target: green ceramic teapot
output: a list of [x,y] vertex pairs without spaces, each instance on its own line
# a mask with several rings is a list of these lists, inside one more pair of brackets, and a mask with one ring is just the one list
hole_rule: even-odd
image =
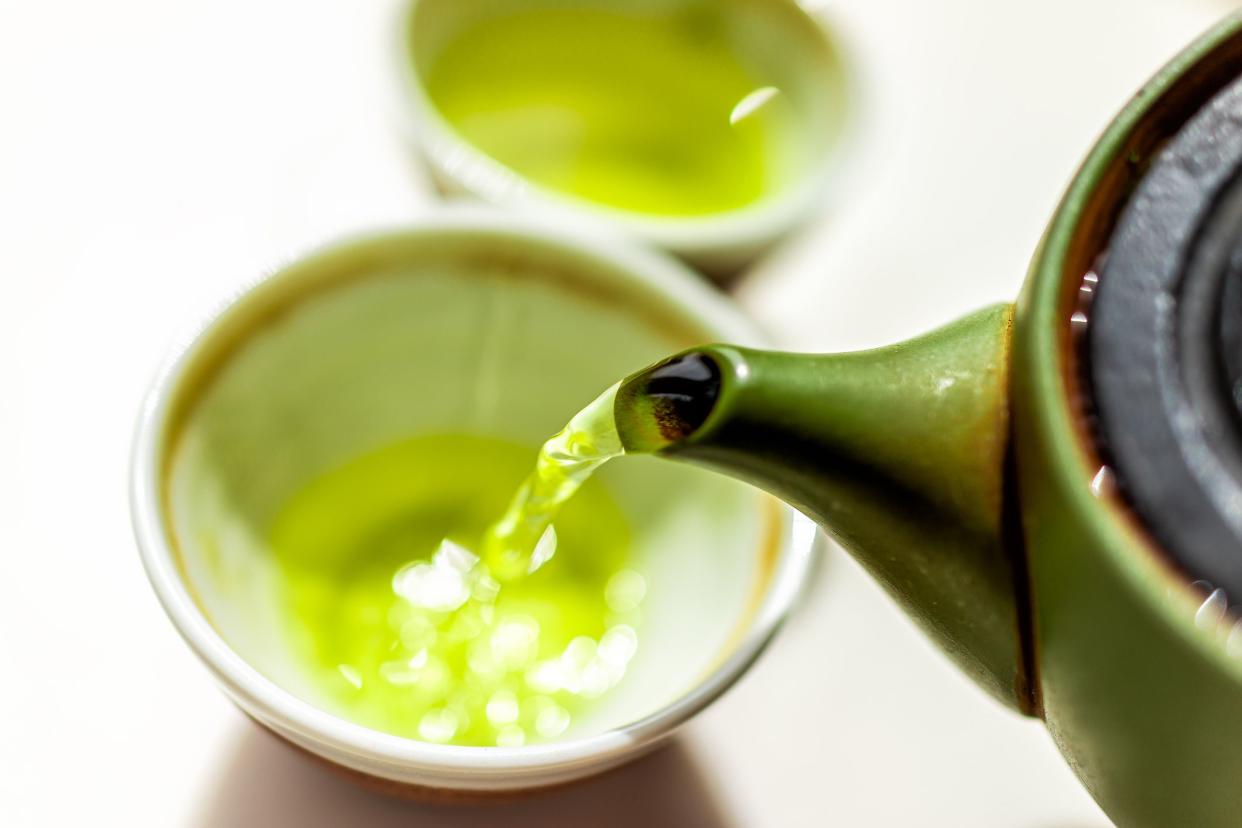
[[749,481],[801,508],[856,557],[966,672],[1003,704],[1043,720],[1079,777],[1113,819],[1122,826],[1242,826],[1242,182],[1242,19],[1240,15],[1219,25],[1160,72],[1115,119],[1078,172],[1045,234],[1019,302],[986,309],[918,339],[873,351],[828,356],[766,352],[721,345],[693,349],[628,378],[616,400],[617,423],[625,447],[702,465]]

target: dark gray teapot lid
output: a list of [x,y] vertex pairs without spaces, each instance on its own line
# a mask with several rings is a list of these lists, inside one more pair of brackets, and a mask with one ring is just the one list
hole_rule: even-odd
[[1178,132],[1159,154],[1122,213],[1101,264],[1087,331],[1088,367],[1099,436],[1106,461],[1114,468],[1120,490],[1169,556],[1192,579],[1226,591],[1232,602],[1242,602],[1242,82],[1241,78],[1222,90]]

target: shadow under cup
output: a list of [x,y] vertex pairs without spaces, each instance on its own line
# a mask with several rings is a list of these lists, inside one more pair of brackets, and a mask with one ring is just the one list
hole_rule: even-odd
[[[623,761],[707,704],[751,663],[789,606],[791,595],[773,596],[782,580],[791,593],[804,576],[809,550],[789,551],[790,511],[743,484],[690,467],[646,457],[622,458],[599,473],[632,529],[632,565],[645,574],[649,587],[638,632],[641,644],[625,678],[583,713],[557,743],[506,749],[432,745],[372,731],[337,718],[290,646],[276,562],[266,539],[271,522],[290,496],[319,476],[376,449],[416,436],[467,433],[530,445],[532,462],[539,444],[604,387],[663,355],[707,340],[754,336],[745,321],[669,262],[638,257],[675,275],[675,292],[632,269],[548,238],[456,227],[372,238],[317,254],[263,281],[231,305],[201,333],[158,384],[140,432],[135,490],[137,522],[149,573],[175,624],[244,710],[288,739],[330,760],[367,774],[423,787],[498,789],[554,784]],[[150,463],[161,524],[157,541],[142,537],[142,431],[154,431]]]

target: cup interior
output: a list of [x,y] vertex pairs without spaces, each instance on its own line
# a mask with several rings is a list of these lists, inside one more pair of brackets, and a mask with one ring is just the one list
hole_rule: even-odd
[[[531,190],[531,182],[515,183],[515,175],[479,153],[465,152],[450,139],[459,137],[430,97],[426,80],[448,46],[469,28],[538,10],[597,9],[638,19],[669,21],[674,26],[722,37],[735,60],[763,85],[779,88],[783,106],[791,112],[790,124],[767,149],[770,184],[753,203],[715,215],[681,216],[642,213],[592,202],[594,208],[667,222],[698,223],[781,203],[793,194],[822,185],[815,174],[838,147],[847,115],[847,82],[839,52],[824,30],[792,0],[492,0],[417,0],[412,6],[403,35],[417,101],[424,117],[419,130],[442,174],[496,203]],[[666,77],[663,84],[694,84],[695,78]],[[577,202],[578,198],[533,187],[545,195]],[[650,93],[657,98],[661,93],[657,85]]]
[[[267,534],[273,519],[289,497],[315,478],[365,453],[415,436],[464,433],[494,437],[530,446],[532,462],[539,444],[598,392],[627,374],[668,353],[731,333],[712,326],[607,262],[539,240],[461,229],[377,237],[318,254],[262,282],[218,317],[186,352],[166,418],[161,479],[165,527],[183,582],[201,612],[232,651],[281,689],[328,712],[335,712],[293,653],[279,595],[281,585]],[[627,457],[608,465],[599,474],[633,530],[634,565],[650,584],[638,633],[641,646],[625,678],[560,738],[570,739],[608,731],[652,714],[687,693],[731,650],[764,590],[786,522],[770,498],[737,481],[649,457]]]

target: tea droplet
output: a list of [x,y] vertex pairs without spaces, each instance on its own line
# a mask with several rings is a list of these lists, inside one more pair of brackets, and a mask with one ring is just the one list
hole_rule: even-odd
[[562,707],[554,702],[548,701],[536,716],[535,729],[542,738],[554,738],[564,733],[570,723],[570,714]]
[[526,734],[522,727],[515,724],[503,726],[496,734],[496,745],[502,747],[519,747],[526,743]]
[[489,721],[496,725],[505,725],[514,723],[518,720],[520,713],[519,703],[516,697],[510,690],[497,690],[489,699],[486,708],[486,714]]
[[356,668],[346,664],[338,664],[338,670],[348,683],[356,689],[362,689],[363,680],[361,675]]
[[729,121],[730,125],[736,125],[744,119],[752,115],[778,95],[781,90],[772,86],[765,86],[756,89],[747,94],[735,105],[730,114]]
[[646,578],[635,570],[623,569],[614,574],[607,583],[605,589],[605,600],[611,610],[618,613],[627,613],[637,608],[645,598],[647,587]]
[[459,725],[457,716],[452,711],[445,708],[429,710],[419,722],[418,731],[420,736],[427,741],[438,743],[446,743],[455,736]]

